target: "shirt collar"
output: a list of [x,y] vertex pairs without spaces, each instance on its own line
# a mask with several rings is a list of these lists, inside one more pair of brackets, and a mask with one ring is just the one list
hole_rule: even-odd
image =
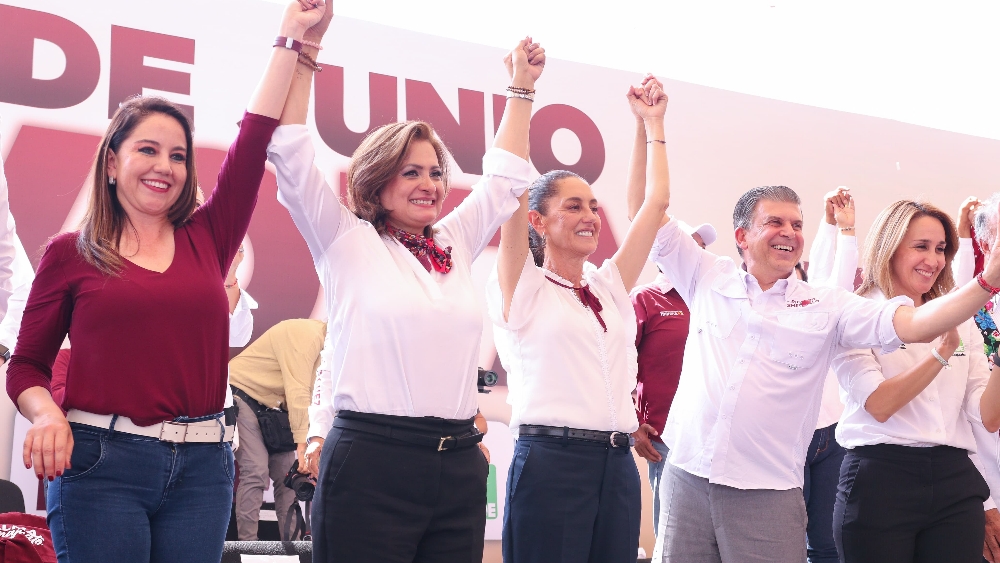
[[674,286],[667,276],[664,273],[660,272],[656,277],[653,284],[661,293],[665,294],[671,291],[674,287]]

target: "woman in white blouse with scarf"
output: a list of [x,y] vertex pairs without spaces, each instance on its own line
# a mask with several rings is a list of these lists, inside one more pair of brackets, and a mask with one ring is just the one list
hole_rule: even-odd
[[[976,447],[970,423],[995,432],[1000,425],[1000,382],[990,375],[981,334],[970,319],[928,344],[911,343],[890,354],[877,354],[870,350],[856,350],[834,358],[833,367],[848,400],[836,431],[837,439],[848,451],[842,466],[834,517],[834,535],[843,561],[884,563],[918,561],[981,562],[984,531],[983,503],[991,493],[969,456]],[[954,288],[951,266],[958,244],[953,221],[942,211],[926,203],[899,201],[882,211],[872,227],[863,257],[864,280],[857,293],[879,301],[899,295],[909,296],[918,307]]]
[[[326,363],[336,416],[322,450],[312,520],[315,561],[482,561],[488,464],[477,444],[482,438],[472,423],[477,411],[476,375],[483,319],[471,275],[472,263],[519,204],[517,197],[527,188],[530,167],[526,160],[532,92],[545,62],[544,50],[525,38],[508,57],[507,64],[512,80],[506,108],[493,145],[483,158],[483,177],[457,209],[437,221],[448,187],[448,154],[427,122],[389,123],[371,132],[354,153],[347,173],[348,205],[343,205],[314,164],[314,151],[306,121],[311,74],[300,67],[268,153],[277,170],[279,197],[305,238],[321,280],[329,310]],[[302,49],[314,57],[317,49],[307,45]]]
[[630,449],[631,435],[639,427],[630,395],[636,384],[635,317],[629,294],[642,269],[669,201],[669,184],[663,122],[667,99],[658,80],[648,76],[640,88],[630,88],[628,96],[633,112],[645,122],[650,180],[646,197],[619,250],[598,269],[586,261],[595,250],[602,225],[597,213],[597,201],[588,183],[572,172],[554,171],[541,176],[521,198],[521,207],[502,228],[497,267],[487,286],[488,307],[493,320],[498,353],[507,373],[512,413],[511,426],[518,435],[508,479],[503,538],[504,563],[563,561],[634,562],[637,554],[641,503],[639,475]]

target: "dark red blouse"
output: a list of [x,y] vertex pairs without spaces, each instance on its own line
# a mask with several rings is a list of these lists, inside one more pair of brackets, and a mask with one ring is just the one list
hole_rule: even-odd
[[40,262],[25,309],[16,348],[7,372],[7,391],[14,403],[24,390],[37,385],[49,389],[52,365],[65,335],[69,334],[72,350],[62,406],[64,410],[77,409],[93,413],[123,415],[144,426],[183,416],[195,417],[220,412],[224,404],[228,357],[228,301],[223,285],[230,264],[248,228],[263,175],[267,147],[278,120],[247,113],[222,166],[215,191],[185,225],[175,230],[175,255],[168,269],[160,274],[125,261],[120,276],[106,276],[80,258],[75,246],[78,232],[61,234],[50,241]]

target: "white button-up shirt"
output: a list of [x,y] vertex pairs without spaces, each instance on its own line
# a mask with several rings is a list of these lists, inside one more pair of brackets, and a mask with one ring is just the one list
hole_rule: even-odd
[[258,303],[250,296],[246,290],[241,288],[239,297],[236,306],[230,316],[230,328],[229,343],[230,347],[243,347],[248,344],[252,335],[254,325],[253,314],[253,310],[258,308]]
[[518,197],[527,187],[531,167],[527,161],[501,149],[491,148],[483,158],[483,176],[465,200],[436,224],[435,242],[443,247],[452,247],[453,267],[449,273],[430,272],[397,240],[380,236],[372,225],[347,210],[314,164],[314,148],[305,125],[288,125],[277,128],[267,152],[276,169],[280,202],[289,210],[313,257],[329,309],[325,364],[328,371],[333,409],[415,417],[432,416],[449,419],[466,419],[475,416],[478,407],[476,377],[483,322],[480,300],[471,277],[472,262],[487,245],[497,229],[518,209]]
[[832,357],[850,348],[880,346],[889,352],[901,344],[891,322],[898,306],[911,303],[906,297],[879,304],[838,288],[813,287],[790,276],[763,292],[754,277],[741,269],[733,260],[704,251],[671,220],[659,233],[650,255],[672,281],[691,310],[691,331],[688,337],[679,387],[669,414],[663,438],[670,449],[669,461],[677,467],[715,483],[742,489],[786,490],[802,486],[805,455],[815,429],[823,385]]
[[[839,355],[832,362],[841,386],[846,392],[847,402],[836,432],[837,441],[846,448],[877,444],[891,444],[922,447],[945,445],[976,452],[976,445],[970,423],[981,425],[980,400],[989,378],[989,368],[982,336],[972,319],[957,326],[962,345],[948,361],[952,368],[944,369],[913,399],[897,411],[885,422],[878,422],[864,407],[866,401],[881,383],[908,370],[931,355],[931,349],[940,345],[940,336],[930,343],[910,343],[892,353],[877,355],[870,349],[853,350]],[[870,296],[873,302],[886,303],[886,298],[877,290]]]
[[[34,278],[34,270],[19,238],[15,233],[13,237],[15,252],[12,264],[12,274],[11,279],[13,291],[8,301],[7,313],[0,322],[0,343],[7,347],[11,352],[15,349],[25,306]],[[13,223],[13,216],[8,218]]]
[[600,268],[586,262],[582,282],[599,300],[603,309],[600,314],[607,328],[606,333],[591,309],[584,307],[573,290],[551,283],[546,276],[568,287],[574,284],[537,265],[529,254],[513,295],[507,321],[503,316],[503,301],[496,267],[487,283],[487,301],[489,314],[495,326],[494,335],[498,355],[507,373],[508,393],[507,401],[512,407],[510,429],[516,434],[519,423],[605,431],[633,432],[639,428],[631,393],[636,386],[637,356],[635,345],[636,323],[634,309],[616,265],[608,259]]

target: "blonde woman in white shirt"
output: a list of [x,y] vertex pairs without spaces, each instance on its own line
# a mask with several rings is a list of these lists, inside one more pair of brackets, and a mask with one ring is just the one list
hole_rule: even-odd
[[508,374],[509,402],[512,406],[511,426],[518,436],[509,474],[503,536],[504,562],[633,562],[637,554],[641,503],[639,474],[630,450],[631,434],[639,427],[630,395],[636,384],[635,317],[629,294],[642,269],[670,198],[663,120],[667,99],[658,80],[648,76],[642,87],[629,89],[628,99],[634,113],[644,120],[649,166],[647,195],[618,252],[598,269],[586,261],[596,249],[602,226],[597,213],[597,200],[587,182],[571,172],[555,171],[541,176],[521,198],[521,207],[503,227],[496,270],[487,285],[487,298],[499,356]]
[[[968,455],[977,449],[970,423],[994,432],[1000,427],[1000,382],[991,377],[981,335],[971,319],[927,344],[911,343],[893,353],[879,354],[868,348],[838,355],[831,364],[848,399],[837,429],[837,440],[849,450],[843,462],[834,515],[834,535],[843,561],[887,563],[917,561],[981,562],[984,533],[983,503],[990,497],[989,489]],[[863,261],[864,280],[857,294],[879,301],[905,295],[919,307],[950,292],[954,286],[951,263],[959,244],[954,225],[946,213],[929,204],[903,200],[890,205],[877,217],[865,246]]]
[[[482,180],[455,210],[437,221],[448,189],[448,154],[428,123],[414,121],[387,125],[370,132],[355,152],[347,172],[348,204],[343,205],[315,165],[310,130],[305,126],[312,73],[301,64],[268,153],[277,170],[279,196],[308,244],[323,286],[328,310],[327,355],[321,388],[330,390],[335,417],[320,456],[320,470],[313,508],[314,561],[404,561],[481,562],[484,545],[487,462],[477,444],[482,438],[472,423],[477,412],[476,376],[483,318],[471,275],[472,264],[502,223],[518,208],[518,196],[527,188],[530,166],[526,161],[530,112],[535,82],[545,63],[544,49],[525,38],[506,59],[512,80],[509,97],[493,146],[484,156]],[[303,51],[315,58],[317,48],[305,45]]]

